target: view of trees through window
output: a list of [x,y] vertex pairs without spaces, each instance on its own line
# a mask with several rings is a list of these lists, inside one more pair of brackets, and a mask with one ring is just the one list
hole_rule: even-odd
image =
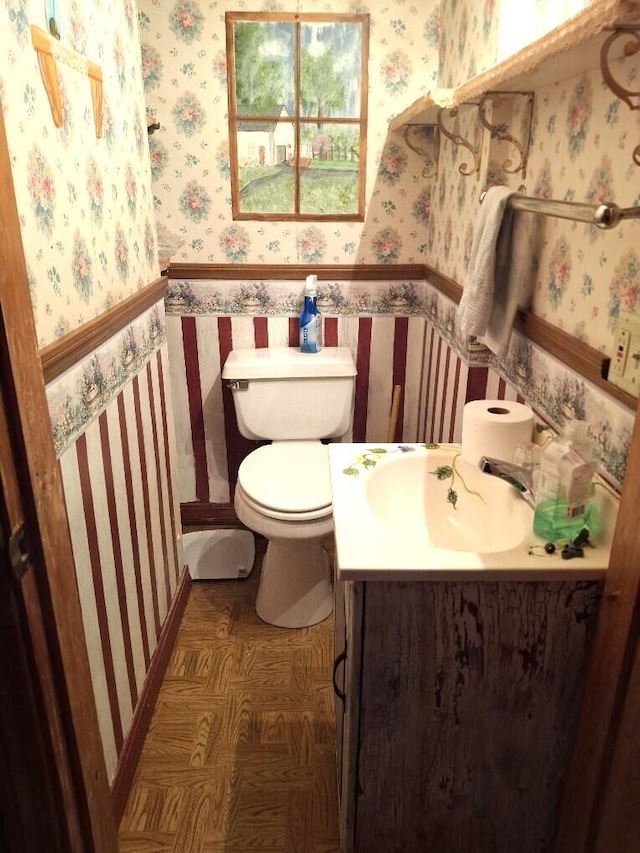
[[235,218],[340,219],[362,219],[364,214],[364,184],[366,141],[366,110],[368,42],[368,16],[290,15],[271,13],[227,13],[227,44],[233,47],[228,58],[230,147],[233,210]]

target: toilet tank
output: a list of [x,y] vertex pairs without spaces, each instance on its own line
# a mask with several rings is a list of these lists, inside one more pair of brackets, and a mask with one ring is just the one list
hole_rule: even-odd
[[247,438],[277,440],[318,439],[343,436],[351,425],[356,371],[356,367],[349,349],[344,347],[325,347],[319,353],[307,354],[295,348],[234,349],[230,352],[223,367],[222,378],[232,390],[237,422],[241,434]]

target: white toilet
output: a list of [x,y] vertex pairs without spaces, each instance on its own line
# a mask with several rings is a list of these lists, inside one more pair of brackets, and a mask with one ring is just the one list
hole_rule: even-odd
[[265,536],[268,541],[256,603],[257,614],[265,622],[282,627],[305,627],[321,621],[331,613],[333,603],[329,560],[321,541],[334,530],[328,448],[320,439],[340,437],[348,431],[352,419],[356,366],[348,348],[325,348],[316,354],[305,354],[294,348],[264,348],[231,350],[221,374],[232,391],[239,432],[247,438],[273,442],[257,448],[244,459],[239,468],[234,501],[237,517],[250,529]]

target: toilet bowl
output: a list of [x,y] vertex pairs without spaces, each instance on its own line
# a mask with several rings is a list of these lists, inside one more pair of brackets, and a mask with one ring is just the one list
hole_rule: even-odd
[[332,612],[331,566],[321,541],[333,532],[333,519],[327,447],[319,442],[302,441],[290,442],[283,441],[261,447],[254,451],[240,464],[234,500],[237,517],[249,528],[268,539],[256,601],[256,612],[263,621],[280,627],[295,628],[312,625],[325,619]]
[[247,438],[272,442],[252,451],[240,464],[234,495],[234,505],[239,521],[268,540],[256,602],[256,612],[263,621],[283,628],[299,628],[315,624],[330,615],[333,606],[331,565],[321,541],[333,532],[332,500],[328,448],[321,440],[342,437],[351,425],[356,371],[350,351],[346,348],[326,348],[316,354],[304,354],[293,348],[231,350],[221,373],[232,393],[239,432]]

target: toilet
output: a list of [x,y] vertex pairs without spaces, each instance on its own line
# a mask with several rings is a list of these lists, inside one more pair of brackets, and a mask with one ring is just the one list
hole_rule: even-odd
[[305,354],[294,348],[237,349],[230,351],[221,375],[232,392],[238,429],[244,437],[258,441],[270,441],[251,452],[240,465],[233,504],[239,520],[251,530],[268,539],[256,601],[256,612],[265,623],[288,628],[301,628],[320,622],[331,613],[333,605],[330,562],[321,541],[334,531],[328,447],[321,440],[340,437],[348,431],[352,420],[356,367],[349,348],[328,347],[315,354]]

